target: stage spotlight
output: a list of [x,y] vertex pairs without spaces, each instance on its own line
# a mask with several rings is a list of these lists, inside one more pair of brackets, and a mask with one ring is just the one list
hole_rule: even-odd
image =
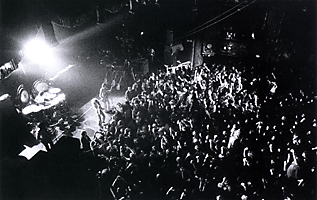
[[31,59],[29,60],[38,64],[45,64],[54,62],[53,50],[52,49],[44,40],[38,39],[34,39],[27,42],[23,49],[23,54],[27,59]]

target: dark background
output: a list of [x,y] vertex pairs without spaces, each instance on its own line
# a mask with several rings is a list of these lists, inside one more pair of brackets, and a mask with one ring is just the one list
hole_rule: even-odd
[[[82,106],[98,93],[100,85],[105,75],[104,66],[99,63],[104,57],[103,51],[109,50],[117,57],[123,60],[129,55],[121,49],[120,42],[115,39],[119,34],[134,39],[133,48],[138,50],[149,47],[154,47],[157,51],[158,59],[162,64],[166,30],[174,30],[174,39],[178,42],[183,42],[189,39],[199,39],[206,42],[211,41],[215,42],[216,50],[216,56],[211,60],[205,59],[206,63],[215,61],[237,63],[246,61],[259,63],[259,74],[267,68],[276,67],[282,76],[278,85],[287,92],[291,88],[297,89],[304,88],[315,96],[316,87],[316,1],[289,0],[281,1],[259,1],[238,13],[216,24],[210,28],[183,38],[186,33],[201,24],[238,4],[232,0],[223,1],[198,0],[195,6],[194,1],[168,0],[159,0],[159,7],[153,5],[141,6],[134,10],[134,14],[129,14],[127,6],[121,6],[121,1],[116,1],[120,7],[113,13],[106,12],[106,21],[109,25],[96,29],[96,19],[94,15],[89,13],[93,13],[99,1],[61,1],[1,0],[0,5],[1,22],[0,27],[0,65],[16,57],[26,39],[36,34],[41,20],[48,18],[56,22],[60,19],[73,20],[82,15],[87,15],[85,23],[75,27],[54,26],[58,41],[68,40],[58,46],[62,63],[60,69],[72,64],[77,66],[62,76],[54,84],[65,91],[70,107],[75,110]],[[24,119],[16,113],[12,102],[8,99],[0,103],[1,171],[1,196],[5,199],[94,199],[98,198],[98,185],[95,175],[99,168],[100,160],[79,155],[79,141],[69,138],[63,138],[50,153],[46,154],[41,152],[30,161],[16,155],[23,149],[23,144],[32,144],[36,143],[29,133]],[[220,53],[221,46],[225,40],[225,34],[229,29],[237,33],[236,43],[248,45],[249,52],[238,57],[234,57]],[[26,76],[18,72],[0,83],[0,95],[6,93],[15,94],[15,88],[22,82],[29,81],[29,85],[42,74],[33,75],[30,65],[28,74],[33,76]],[[112,9],[115,5],[114,1],[105,1],[105,7]],[[250,40],[251,32],[256,32],[256,40]],[[262,55],[260,60],[253,59],[256,54]],[[144,37],[140,37],[141,30],[145,33]]]

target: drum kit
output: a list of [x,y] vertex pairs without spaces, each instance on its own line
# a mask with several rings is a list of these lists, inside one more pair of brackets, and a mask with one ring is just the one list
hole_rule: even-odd
[[61,104],[65,101],[65,95],[60,88],[53,87],[52,84],[45,80],[36,80],[33,84],[32,90],[31,94],[25,89],[23,85],[18,86],[17,95],[19,102],[20,106],[22,109],[22,114],[33,120],[38,120],[38,117],[42,121],[48,115],[54,115],[54,112],[58,109],[56,105]]
[[18,87],[17,91],[17,95],[20,103],[23,104],[27,104],[29,102],[30,98],[30,96],[27,90],[25,89],[23,84],[22,84]]
[[50,140],[51,138],[54,145],[67,131],[72,132],[74,127],[73,124],[75,124],[69,114],[70,114],[69,109],[67,105],[65,95],[61,89],[53,86],[51,83],[46,80],[38,80],[33,83],[31,90],[26,89],[22,83],[17,90],[16,102],[15,106],[17,111],[23,115],[26,119],[28,124],[32,127],[31,134],[38,140],[38,133],[40,124],[45,123],[47,127],[49,134]]

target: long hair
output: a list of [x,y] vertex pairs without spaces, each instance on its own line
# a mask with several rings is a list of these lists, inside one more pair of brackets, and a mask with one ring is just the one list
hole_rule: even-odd
[[91,102],[93,107],[96,109],[101,108],[101,104],[99,100],[97,98],[93,98]]

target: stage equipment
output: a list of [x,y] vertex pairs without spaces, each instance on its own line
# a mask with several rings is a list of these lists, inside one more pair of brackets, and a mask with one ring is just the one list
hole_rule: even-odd
[[13,58],[12,60],[6,63],[0,67],[0,81],[5,79],[9,77],[10,76],[12,72],[18,68],[18,63]]
[[22,84],[18,86],[17,93],[18,100],[20,104],[25,105],[29,103],[30,97],[29,92],[25,89],[23,84]]
[[51,118],[56,115],[57,111],[61,109],[61,108],[65,102],[65,95],[60,88],[53,87],[51,83],[45,79],[36,80],[33,84],[32,91],[32,95],[27,95],[26,91],[23,86],[18,88],[18,95],[22,109],[22,113],[28,117],[32,118],[32,120],[45,120],[47,116]]
[[46,92],[48,91],[50,86],[50,82],[46,81],[48,80],[42,79],[38,79],[40,80],[36,80],[33,84],[32,91],[33,96],[36,96],[41,93]]

